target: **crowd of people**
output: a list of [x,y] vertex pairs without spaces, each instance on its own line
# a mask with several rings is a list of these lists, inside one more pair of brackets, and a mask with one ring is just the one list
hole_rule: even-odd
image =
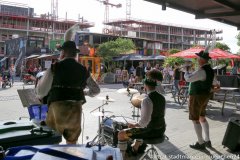
[[[193,64],[191,61],[187,61],[183,64],[181,65],[177,62],[174,63],[174,65],[166,64],[162,66],[158,63],[157,63],[154,65],[153,65],[149,62],[145,63],[145,65],[144,66],[144,61],[140,61],[137,67],[135,68],[134,69],[133,65],[129,71],[130,72],[129,79],[122,79],[124,88],[125,87],[134,88],[134,85],[140,83],[146,78],[148,73],[150,70],[154,70],[159,71],[162,75],[162,80],[157,82],[160,87],[162,83],[170,84],[173,84],[174,90],[173,96],[174,96],[178,93],[180,81],[182,81],[186,83],[184,77],[185,70],[184,69],[185,67],[183,66],[189,66],[191,72],[195,71],[195,69]],[[161,87],[162,88],[158,91],[163,94],[164,93],[164,89]]]
[[153,67],[150,62],[147,62],[145,66],[143,61],[140,61],[137,67],[135,68],[132,66],[129,70],[127,74],[129,74],[129,79],[122,79],[124,86],[134,87],[134,83],[142,82],[142,81],[146,76],[147,72],[148,72],[153,69],[155,69],[159,71],[163,74],[163,79],[168,79],[169,84],[173,75],[173,70],[168,67],[168,65],[165,67],[160,67],[160,64],[158,63]]
[[24,72],[34,76],[35,78],[37,74],[42,71],[42,69],[41,65],[36,66],[38,65],[34,65],[30,64],[26,69],[25,72],[23,68],[23,72]]
[[1,66],[0,73],[0,83],[8,81],[6,82],[8,82],[12,85],[10,85],[11,87],[14,83],[15,71],[16,73],[15,68],[13,64],[7,69],[6,70],[4,66]]
[[18,76],[21,78],[19,79],[24,81],[24,78],[27,78],[26,74],[27,74],[31,75],[27,77],[31,77],[30,76],[35,77],[31,80],[34,81],[35,81],[35,78],[38,73],[42,71],[42,67],[40,65],[36,66],[38,65],[31,65],[31,64],[27,67],[26,68],[23,64],[20,68],[20,72],[19,75],[17,74],[16,69],[14,66],[14,64],[11,64],[9,68],[7,70],[2,64],[0,71],[0,82],[4,81],[8,81],[12,84],[10,85],[13,86],[15,81],[15,77]]

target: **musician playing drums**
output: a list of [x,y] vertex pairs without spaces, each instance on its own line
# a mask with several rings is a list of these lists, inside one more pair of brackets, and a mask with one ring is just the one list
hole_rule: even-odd
[[[147,93],[146,97],[143,100],[141,104],[141,114],[140,121],[137,123],[131,124],[133,123],[128,123],[129,128],[119,131],[118,136],[118,147],[121,151],[124,159],[127,146],[127,142],[130,138],[133,139],[144,139],[159,138],[163,136],[166,128],[165,119],[165,98],[158,92],[156,91],[157,81],[149,78],[144,79],[144,87]],[[134,152],[137,152],[141,142],[136,141],[136,142],[132,148]]]

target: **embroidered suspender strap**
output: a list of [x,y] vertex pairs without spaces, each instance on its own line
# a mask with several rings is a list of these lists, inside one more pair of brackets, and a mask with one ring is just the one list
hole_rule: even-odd
[[51,86],[54,88],[62,88],[75,89],[84,89],[81,87],[74,87],[70,86],[56,85]]

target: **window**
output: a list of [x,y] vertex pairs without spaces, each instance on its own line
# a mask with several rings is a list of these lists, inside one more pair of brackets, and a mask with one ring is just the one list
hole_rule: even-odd
[[29,43],[29,47],[36,47],[36,41],[31,41],[30,39]]

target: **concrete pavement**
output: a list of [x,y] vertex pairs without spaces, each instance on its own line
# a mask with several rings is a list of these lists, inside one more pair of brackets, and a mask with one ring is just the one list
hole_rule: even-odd
[[[166,119],[167,127],[166,134],[169,138],[169,140],[165,140],[163,143],[156,145],[159,149],[159,153],[162,159],[197,159],[204,160],[217,159],[240,160],[239,156],[240,152],[231,153],[227,148],[223,148],[222,144],[223,136],[224,136],[229,119],[233,117],[240,117],[239,104],[237,109],[233,106],[226,104],[224,111],[224,116],[221,115],[221,103],[215,102],[211,102],[211,107],[208,108],[207,112],[210,128],[210,137],[212,142],[213,148],[202,151],[194,150],[189,147],[189,144],[195,143],[197,138],[194,131],[192,122],[188,120],[188,113],[186,107],[188,106],[182,106],[182,107],[175,103],[170,94],[165,95],[167,101],[166,110]],[[104,105],[104,110],[108,111],[108,116],[123,116],[131,118],[132,114],[133,108],[130,102],[130,97],[126,95],[118,93],[117,89],[123,88],[122,84],[106,84],[101,86],[101,92],[98,96],[93,98],[87,97],[87,103],[83,107],[84,116],[83,117],[83,131],[81,136],[79,139],[79,143],[85,143],[93,139],[97,135],[98,125],[98,117],[90,113],[90,112],[103,104],[104,102],[96,97],[106,97],[107,95],[111,98],[115,100],[115,102],[110,102],[106,105]],[[20,117],[28,117],[28,112],[26,108],[23,108],[17,93],[17,89],[23,89],[23,82],[16,82],[12,88],[7,87],[7,89],[0,88],[0,120],[14,120]],[[24,88],[33,88],[33,85],[28,85]],[[133,157],[130,159],[139,159],[141,155],[137,157]],[[64,140],[61,144],[65,144]],[[97,110],[93,112],[99,111]]]

